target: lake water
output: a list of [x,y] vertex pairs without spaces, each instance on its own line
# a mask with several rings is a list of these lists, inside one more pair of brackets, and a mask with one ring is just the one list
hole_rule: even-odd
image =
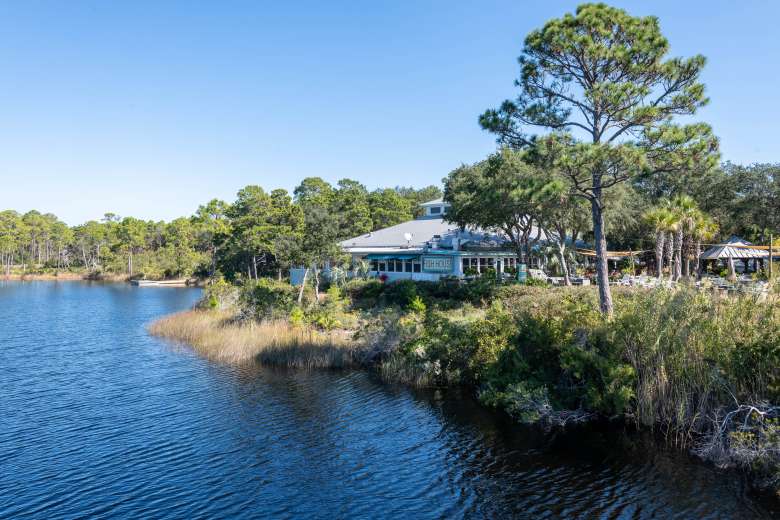
[[643,437],[619,432],[576,431],[551,437],[513,424],[456,392],[423,392],[381,384],[367,372],[303,372],[222,365],[204,360],[187,349],[149,337],[144,326],[158,316],[190,307],[200,294],[197,289],[140,288],[117,284],[0,282],[0,518],[421,518],[498,517],[663,518],[769,518],[778,514],[776,503],[750,495],[743,477],[701,464],[681,454],[660,449]]

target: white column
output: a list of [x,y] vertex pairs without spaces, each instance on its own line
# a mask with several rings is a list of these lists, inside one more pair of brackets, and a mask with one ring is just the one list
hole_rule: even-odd
[[463,276],[463,257],[458,255],[452,257],[454,264],[452,272],[454,275],[459,277]]

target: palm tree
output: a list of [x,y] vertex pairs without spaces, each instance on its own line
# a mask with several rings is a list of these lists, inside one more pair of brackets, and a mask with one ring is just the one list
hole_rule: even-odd
[[662,278],[664,259],[664,247],[667,240],[667,235],[673,228],[675,217],[668,207],[668,202],[662,202],[661,204],[647,211],[644,215],[646,222],[653,227],[655,235],[655,245],[656,275],[658,279]]
[[[675,235],[674,242],[675,249],[674,254],[675,261],[674,268],[674,280],[679,280],[684,273],[688,277],[688,259],[686,254],[685,258],[683,254],[685,237],[690,237],[698,214],[700,214],[696,201],[691,197],[687,195],[679,195],[672,200],[672,210],[676,217],[677,222],[674,231]],[[683,274],[683,264],[685,261],[686,267]]]
[[701,271],[701,257],[702,249],[701,245],[703,240],[706,241],[713,239],[718,233],[718,225],[713,219],[704,213],[700,212],[696,221],[693,236],[694,241],[695,239],[695,248],[694,252],[695,260],[695,269],[698,277]]

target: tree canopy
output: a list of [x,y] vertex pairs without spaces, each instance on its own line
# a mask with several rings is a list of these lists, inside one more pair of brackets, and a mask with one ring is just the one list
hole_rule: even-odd
[[[705,171],[716,165],[718,144],[708,125],[700,123],[678,125],[673,122],[674,117],[691,115],[708,102],[699,76],[706,60],[700,54],[689,58],[667,57],[670,47],[655,17],[635,17],[620,9],[601,4],[582,4],[575,12],[550,21],[527,36],[519,60],[521,77],[515,82],[520,91],[516,99],[504,101],[498,109],[487,110],[480,118],[481,127],[496,134],[499,142],[517,148],[536,148],[538,164],[561,171],[572,191],[588,200],[591,205],[601,305],[603,313],[612,314],[612,303],[606,263],[605,190],[630,179],[657,174],[680,174],[693,171]],[[547,129],[549,133],[541,136],[534,133],[534,129]]]

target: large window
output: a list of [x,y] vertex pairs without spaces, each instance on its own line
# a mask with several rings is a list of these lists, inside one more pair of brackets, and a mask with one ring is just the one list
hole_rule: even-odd
[[398,259],[390,259],[386,260],[370,260],[370,270],[380,272],[415,273],[421,273],[421,263],[419,259],[408,259],[404,260]]
[[441,212],[441,207],[431,207],[430,210],[430,214],[440,214]]

